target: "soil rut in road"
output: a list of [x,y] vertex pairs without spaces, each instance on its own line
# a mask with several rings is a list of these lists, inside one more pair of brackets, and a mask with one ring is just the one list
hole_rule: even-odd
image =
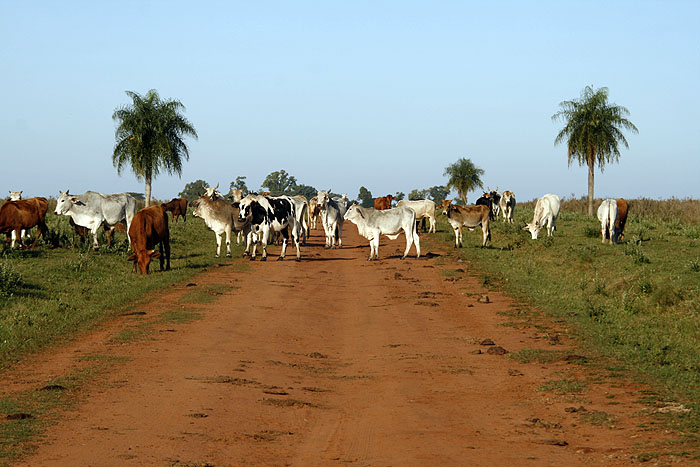
[[[361,465],[496,465],[506,464],[571,465],[590,462],[629,463],[636,445],[663,436],[637,427],[642,406],[635,403],[635,388],[621,384],[591,384],[579,390],[563,389],[554,383],[586,379],[585,370],[566,358],[566,341],[545,339],[531,328],[516,329],[500,325],[505,320],[499,312],[510,312],[518,305],[501,294],[483,290],[472,277],[454,270],[466,267],[447,261],[434,246],[432,258],[399,260],[404,240],[382,241],[379,262],[367,262],[368,244],[348,225],[342,250],[324,250],[318,230],[303,251],[303,262],[253,262],[247,272],[224,266],[198,277],[196,287],[183,288],[141,308],[149,313],[189,310],[202,318],[174,328],[172,324],[155,325],[151,339],[122,344],[101,335],[60,350],[33,369],[35,381],[70,364],[77,354],[97,352],[129,357],[62,422],[51,428],[35,456],[26,460],[26,465],[332,465],[350,463]],[[520,363],[504,354],[526,348],[560,349],[563,359],[550,363]],[[215,290],[214,301],[188,303],[182,293],[191,289]],[[541,391],[549,383],[553,390]]]

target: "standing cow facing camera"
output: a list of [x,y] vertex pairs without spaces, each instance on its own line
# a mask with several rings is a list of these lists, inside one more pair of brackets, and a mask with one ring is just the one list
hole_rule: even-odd
[[[143,274],[148,274],[151,260],[160,257],[160,270],[164,271],[164,262],[167,261],[166,270],[170,270],[170,244],[168,222],[168,217],[165,208],[159,205],[145,208],[135,214],[131,222],[128,233],[133,253],[127,260],[134,262],[134,273],[137,269]],[[155,251],[155,245],[159,245],[159,252]]]

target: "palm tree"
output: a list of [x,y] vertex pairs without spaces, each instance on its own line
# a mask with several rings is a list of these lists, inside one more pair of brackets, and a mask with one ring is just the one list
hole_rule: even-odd
[[138,180],[145,180],[146,207],[150,205],[152,180],[160,173],[161,167],[171,174],[176,172],[180,177],[182,170],[182,158],[189,159],[189,150],[182,138],[186,135],[197,138],[197,133],[192,125],[179,111],[184,109],[183,104],[176,100],[161,100],[156,90],[149,90],[144,97],[132,91],[126,91],[127,95],[133,99],[133,105],[119,107],[114,111],[112,119],[119,122],[115,134],[116,142],[112,158],[119,175],[124,167],[129,163]]
[[617,162],[620,156],[619,147],[620,142],[629,149],[627,141],[621,131],[622,128],[638,134],[636,126],[625,117],[629,115],[629,111],[624,107],[613,104],[608,104],[608,88],[604,87],[595,90],[587,85],[581,93],[581,98],[577,100],[566,101],[559,103],[561,110],[552,116],[552,121],[560,120],[565,122],[565,126],[556,137],[555,145],[567,140],[568,144],[568,161],[569,167],[574,159],[578,160],[579,165],[588,165],[588,215],[593,216],[594,178],[594,169],[597,163],[603,173],[605,163]]
[[443,175],[449,177],[446,187],[449,190],[455,189],[463,202],[466,206],[467,200],[466,193],[478,187],[483,189],[483,184],[480,177],[484,174],[484,170],[475,166],[470,159],[465,158],[461,158],[456,162],[449,165],[445,170]]

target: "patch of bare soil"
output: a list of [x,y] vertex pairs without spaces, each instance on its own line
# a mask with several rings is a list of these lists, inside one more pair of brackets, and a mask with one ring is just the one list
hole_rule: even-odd
[[[531,465],[630,464],[638,444],[663,438],[662,432],[642,430],[636,388],[619,381],[602,381],[572,393],[540,390],[550,381],[586,377],[586,370],[575,360],[559,359],[551,363],[520,363],[508,356],[524,348],[569,350],[565,335],[552,342],[530,328],[505,326],[499,311],[513,310],[514,302],[500,293],[484,290],[462,265],[463,272],[446,277],[439,271],[450,261],[435,243],[427,258],[399,260],[405,240],[382,241],[379,261],[367,262],[368,244],[348,225],[343,249],[324,250],[321,232],[316,231],[302,252],[302,262],[252,262],[250,271],[240,272],[223,265],[197,278],[195,287],[218,286],[215,301],[195,304],[201,319],[178,325],[164,323],[152,333],[154,338],[118,344],[110,337],[144,316],[129,314],[70,345],[26,362],[12,374],[4,375],[3,393],[28,387],[42,388],[49,379],[71,371],[82,355],[97,354],[128,356],[128,362],[115,365],[106,382],[94,385],[78,408],[50,429],[35,455],[24,462],[30,466],[55,465],[299,465]],[[185,307],[178,299],[189,285],[181,285],[135,310],[148,316]],[[591,423],[584,415],[600,412],[603,423]],[[425,251],[432,245],[423,235]]]

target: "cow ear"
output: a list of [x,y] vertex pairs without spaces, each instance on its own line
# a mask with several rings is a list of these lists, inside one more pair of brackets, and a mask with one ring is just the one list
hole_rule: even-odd
[[153,250],[148,250],[148,253],[151,258],[157,258],[161,256],[161,253]]
[[135,261],[137,260],[137,256],[136,253],[134,253],[126,259],[128,260],[126,261]]
[[526,225],[522,227],[523,230],[528,231],[530,226],[528,225],[530,224],[526,224]]

